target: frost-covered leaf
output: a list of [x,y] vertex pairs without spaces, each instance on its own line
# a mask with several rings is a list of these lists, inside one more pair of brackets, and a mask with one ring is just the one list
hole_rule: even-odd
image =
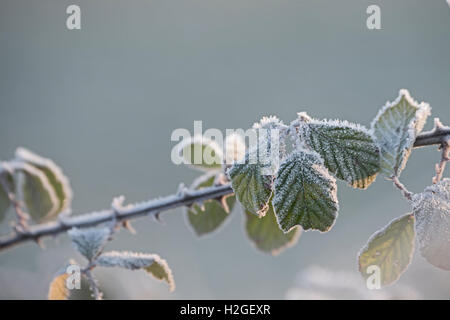
[[55,213],[57,214],[70,208],[73,194],[68,178],[64,175],[60,167],[55,164],[52,160],[42,157],[24,148],[18,148],[16,151],[16,158],[21,161],[23,161],[37,168],[43,172],[54,189],[58,200],[58,207]]
[[8,209],[10,205],[10,202],[7,194],[0,186],[0,223],[3,221],[6,215]]
[[413,257],[415,236],[414,225],[414,214],[407,214],[393,220],[386,226],[372,235],[367,244],[361,251],[358,258],[359,264],[359,269],[364,278],[371,276],[371,273],[367,273],[367,268],[371,266],[377,266],[380,271],[380,282],[382,286],[393,284],[402,275],[409,265]]
[[[228,196],[225,201],[229,211],[227,212],[218,200],[207,200],[203,202],[203,205],[193,204],[190,208],[186,209],[188,222],[192,227],[196,234],[200,236],[214,231],[222,225],[233,209],[235,202],[235,196]],[[208,173],[195,180],[191,188],[196,190],[213,186],[216,177],[215,174],[208,174]]]
[[269,209],[264,217],[259,217],[245,210],[245,229],[248,236],[252,243],[260,250],[266,253],[276,255],[295,244],[300,236],[301,232],[301,228],[297,226],[287,233],[284,233],[280,228],[277,222],[276,217],[272,205],[270,205]]
[[371,125],[371,129],[375,137],[380,150],[381,166],[381,171],[389,177],[395,176],[399,176],[405,165],[412,149],[416,137],[422,130],[427,118],[430,114],[430,108],[428,104],[423,102],[419,104],[412,98],[406,89],[400,90],[398,98],[392,103],[388,103],[381,109]]
[[70,292],[67,287],[66,284],[66,280],[68,279],[69,275],[66,273],[60,273],[55,276],[50,284],[48,294],[48,299],[51,300],[66,300],[69,298]]
[[372,136],[367,129],[362,126],[344,121],[331,121],[327,120],[321,121],[310,118],[303,114],[298,129],[299,138],[322,157],[328,170],[338,178],[347,181],[352,187],[365,189],[374,181],[379,170],[379,164],[380,160],[378,148]]
[[277,117],[275,116],[265,116],[258,122],[253,124],[252,128],[255,129],[275,129],[284,126],[283,122]]
[[57,213],[59,203],[55,190],[44,173],[35,167],[26,163],[22,163],[17,167],[18,173],[18,190],[19,198],[25,206],[26,210],[35,222],[41,222],[49,219]]
[[282,230],[286,232],[298,224],[305,230],[311,229],[326,232],[332,227],[337,216],[338,209],[337,188],[335,179],[329,174],[320,157],[317,153],[304,150],[297,150],[284,160],[280,166],[275,183],[275,194],[272,201],[277,219]]
[[[10,202],[7,190],[4,189],[1,183],[0,184],[0,223],[2,222],[6,215],[7,211],[10,206]],[[0,165],[0,171],[1,179],[6,183],[9,190],[14,190],[14,184],[12,175],[5,170],[4,171]]]
[[157,279],[165,282],[169,285],[170,291],[174,291],[175,285],[171,269],[169,267],[166,261],[155,254],[147,254],[141,253],[112,251],[100,255],[97,261],[97,265],[103,267],[119,267],[132,270],[142,269],[146,271]]
[[239,161],[244,158],[246,148],[244,140],[242,136],[236,133],[232,133],[234,134],[231,134],[226,137],[225,146],[225,163],[228,165],[234,164],[232,163]]
[[73,228],[68,231],[69,238],[71,239],[72,243],[77,251],[78,251],[86,258],[90,261],[96,257],[101,251],[108,240],[111,232],[109,228],[104,227],[102,228],[89,228],[83,229]]
[[426,188],[423,193],[415,195],[413,199],[413,208],[416,219],[416,229],[421,255],[430,263],[439,268],[446,270],[450,270],[450,179],[446,178],[436,184]]
[[263,167],[259,162],[257,151],[253,151],[247,152],[244,163],[236,163],[228,170],[228,174],[231,180],[232,187],[239,201],[245,209],[259,216],[264,216],[269,207],[268,203],[272,194],[273,180],[273,176],[269,175],[263,175]]
[[209,139],[200,135],[186,140],[179,146],[179,150],[181,158],[183,159],[184,163],[196,169],[203,171],[208,171],[212,170],[216,171],[221,170],[223,161],[223,155],[222,151],[220,147],[216,142]]

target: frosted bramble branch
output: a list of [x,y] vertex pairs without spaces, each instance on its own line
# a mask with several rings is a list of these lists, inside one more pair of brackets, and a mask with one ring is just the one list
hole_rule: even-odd
[[55,236],[72,228],[80,228],[91,227],[100,224],[113,221],[124,222],[134,218],[145,216],[155,216],[158,220],[160,212],[183,206],[187,206],[210,199],[219,199],[224,196],[232,193],[233,191],[229,185],[223,185],[203,189],[196,191],[185,190],[176,194],[162,198],[145,202],[128,207],[119,212],[112,209],[70,217],[66,217],[63,215],[56,221],[30,226],[25,230],[16,230],[10,235],[0,239],[0,251],[28,241],[39,241],[42,237],[49,236]]
[[[0,239],[0,251],[4,250],[25,242],[32,241],[39,242],[43,237],[50,236],[55,236],[68,230],[75,227],[80,228],[91,227],[100,224],[113,221],[121,222],[125,225],[131,219],[144,216],[152,216],[158,219],[161,212],[179,207],[188,206],[211,199],[221,199],[225,196],[233,193],[233,190],[229,184],[217,186],[209,187],[198,190],[188,190],[183,188],[175,194],[166,197],[148,201],[127,207],[119,211],[112,209],[70,217],[66,217],[63,215],[56,221],[30,226],[25,230],[16,228],[13,233]],[[448,143],[450,136],[450,128],[442,125],[436,125],[433,130],[421,134],[416,137],[414,144],[414,148],[433,145],[440,145],[443,150],[443,156],[447,150],[447,158],[443,158],[439,166],[441,175],[446,162],[448,159]]]

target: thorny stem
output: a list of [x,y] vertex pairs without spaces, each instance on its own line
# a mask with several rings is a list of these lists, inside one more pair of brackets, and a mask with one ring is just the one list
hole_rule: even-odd
[[[436,176],[432,180],[434,184],[438,183],[441,179],[445,168],[446,163],[449,159],[450,145],[450,128],[445,126],[440,122],[439,118],[434,118],[434,127],[431,131],[425,132],[419,135],[416,139],[414,143],[414,147],[420,147],[428,145],[439,145],[439,147],[442,151],[441,160],[439,164],[436,164],[435,171],[436,169]],[[411,201],[413,194],[402,184],[397,176],[391,177],[394,184],[398,189],[402,191],[404,197]]]
[[98,285],[98,284],[92,273],[90,269],[86,269],[85,268],[84,273],[89,283],[90,288],[92,292],[93,296],[95,300],[101,300],[103,299],[103,295],[101,291],[99,290]]
[[417,136],[414,145],[415,148],[420,147],[434,145],[442,145],[443,141],[445,141],[446,137],[450,136],[450,127],[442,125],[438,117],[434,119],[435,127],[430,131],[424,132]]
[[[42,237],[49,236],[55,236],[68,230],[74,227],[80,228],[89,227],[104,223],[113,222],[115,228],[121,224],[127,226],[129,220],[143,216],[151,216],[158,219],[161,212],[183,206],[189,206],[195,203],[200,203],[206,200],[213,199],[220,199],[233,193],[231,186],[228,184],[205,188],[198,190],[187,190],[183,189],[175,194],[131,206],[123,207],[117,210],[117,207],[113,209],[69,217],[62,216],[56,221],[49,222],[28,227],[26,230],[17,229],[11,234],[0,239],[0,251],[28,241],[39,241]],[[414,147],[421,147],[431,145],[443,145],[443,141],[447,141],[450,134],[450,127],[436,127],[432,130],[421,134],[415,140]],[[393,179],[397,187],[404,191],[406,197],[411,196],[411,194],[397,179]],[[444,164],[439,165],[440,171],[439,178],[442,174]],[[448,160],[446,156],[444,163]],[[448,157],[448,146],[447,149],[447,155]]]
[[[450,153],[450,134],[446,134],[448,135],[443,136],[441,140],[440,146],[441,152],[441,159],[438,165],[437,163],[435,168],[436,172],[436,176],[433,179],[433,184],[437,183],[442,179],[443,173],[445,169],[446,164],[450,159],[449,155]],[[435,131],[445,132],[445,130],[449,128],[447,128],[440,122],[439,118],[435,118]]]

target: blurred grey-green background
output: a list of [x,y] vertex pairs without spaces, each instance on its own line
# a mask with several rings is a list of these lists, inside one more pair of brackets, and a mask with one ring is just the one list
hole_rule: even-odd
[[[450,9],[445,0],[338,0],[238,0],[135,0],[131,1],[81,0],[1,0],[0,8],[0,159],[6,160],[12,157],[16,147],[23,146],[52,159],[61,166],[70,178],[75,193],[73,214],[109,207],[112,197],[123,194],[131,202],[173,193],[181,181],[189,185],[198,173],[170,162],[171,132],[178,127],[193,130],[193,120],[203,120],[204,128],[247,128],[263,115],[276,114],[287,123],[301,110],[315,117],[340,118],[368,125],[384,102],[395,99],[400,88],[407,88],[417,100],[430,102],[435,116],[450,124]],[[216,234],[198,239],[187,226],[181,208],[163,214],[164,226],[144,218],[133,222],[138,235],[120,232],[109,248],[159,253],[172,267],[177,285],[175,293],[169,294],[166,287],[140,272],[96,270],[108,298],[239,298],[285,298],[298,273],[313,265],[357,274],[356,254],[372,233],[409,209],[407,204],[389,182],[380,177],[367,191],[353,191],[343,183],[339,183],[340,214],[334,228],[326,234],[305,232],[297,245],[275,258],[258,253],[245,238],[241,211],[235,210],[228,224]],[[64,235],[54,240],[47,239],[44,252],[32,242],[0,254],[0,298],[45,298],[51,276],[72,256],[81,261]],[[435,269],[416,254],[413,263],[398,283],[415,289],[425,298],[450,298],[450,273]],[[439,154],[432,147],[414,152],[401,178],[412,191],[418,192],[430,183]],[[66,6],[77,3],[81,8],[82,30],[66,30]],[[371,3],[381,6],[382,30],[367,30],[366,9]],[[8,232],[8,226],[1,226],[1,234]],[[431,128],[432,118],[426,128]]]

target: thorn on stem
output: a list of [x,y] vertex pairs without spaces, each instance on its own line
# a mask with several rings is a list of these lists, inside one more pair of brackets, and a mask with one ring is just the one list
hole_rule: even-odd
[[[440,147],[441,153],[441,159],[439,163],[435,165],[435,170],[436,174],[432,179],[433,184],[437,184],[442,178],[445,168],[446,164],[450,159],[449,155],[450,153],[450,136],[446,136],[443,140]],[[436,118],[439,121],[436,117],[435,122],[436,124]]]
[[132,234],[136,234],[136,230],[133,227],[130,221],[129,220],[125,220],[123,221],[122,222],[122,226]]
[[155,221],[156,221],[164,225],[165,225],[165,223],[162,219],[161,216],[161,212],[158,212],[154,213],[150,213]]
[[45,247],[44,243],[40,237],[36,237],[35,239],[34,237],[34,241],[41,249],[45,249]]

